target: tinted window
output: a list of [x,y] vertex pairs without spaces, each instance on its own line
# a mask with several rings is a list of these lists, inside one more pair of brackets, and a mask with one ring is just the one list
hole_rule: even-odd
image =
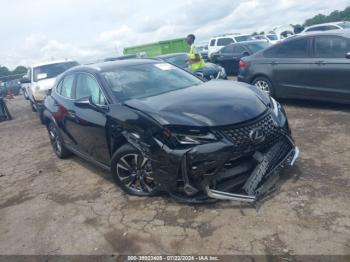
[[349,47],[349,43],[346,39],[338,37],[326,36],[318,36],[320,37],[315,37],[315,57],[324,58],[345,58],[346,53],[350,51]]
[[141,98],[153,96],[192,86],[201,84],[203,82],[193,75],[185,71],[166,63],[151,63],[147,64],[143,64],[130,66],[119,68],[101,73],[106,79],[115,95],[120,100],[125,101],[125,100]]
[[350,22],[342,22],[338,24],[338,25],[344,29],[349,28],[350,28]]
[[255,53],[271,45],[267,42],[258,42],[256,43],[251,43],[244,45],[253,53]]
[[76,89],[76,98],[78,99],[87,97],[91,97],[93,103],[97,104],[98,105],[105,105],[106,103],[105,99],[98,83],[92,76],[85,74],[79,74],[77,78]]
[[210,46],[215,46],[215,43],[216,39],[212,39],[210,42]]
[[307,57],[308,55],[307,50],[308,42],[308,38],[300,38],[302,39],[298,39],[285,42],[279,45],[279,47],[276,53],[277,57],[286,58],[300,58]]
[[219,38],[217,41],[217,46],[225,46],[234,42],[232,38]]
[[243,47],[240,45],[236,45],[234,48],[234,53],[238,54],[242,54],[243,52],[247,52],[247,50]]
[[253,40],[253,37],[249,35],[245,35],[247,36],[239,36],[235,37],[235,40],[238,42],[246,41],[251,40]]
[[178,66],[183,68],[187,67],[186,60],[187,62],[188,56],[187,54],[181,54],[183,55],[178,55],[165,58],[165,60]]
[[338,27],[331,25],[327,25],[329,26],[324,26],[314,27],[307,30],[306,31],[306,32],[319,31],[325,31],[339,29]]
[[220,51],[220,53],[233,53],[234,48],[233,45],[228,45],[230,46],[223,47]]
[[78,63],[74,62],[63,62],[65,63],[60,63],[45,65],[37,67],[35,67],[33,72],[34,74],[34,81],[42,80],[43,79],[52,78],[57,76],[61,74],[65,71],[74,66],[78,65]]
[[63,81],[61,81],[58,88],[61,95],[67,98],[74,98],[73,92],[74,75],[69,75],[64,78]]
[[267,38],[273,41],[275,40],[279,40],[278,39],[277,35],[272,34],[270,35],[266,35]]

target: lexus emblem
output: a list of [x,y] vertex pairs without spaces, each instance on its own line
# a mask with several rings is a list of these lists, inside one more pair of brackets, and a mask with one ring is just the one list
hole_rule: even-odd
[[249,136],[252,142],[257,143],[264,141],[265,137],[265,134],[263,130],[259,128],[255,128],[250,131]]

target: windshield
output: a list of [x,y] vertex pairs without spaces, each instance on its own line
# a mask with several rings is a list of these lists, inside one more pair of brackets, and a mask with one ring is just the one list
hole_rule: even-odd
[[277,40],[278,40],[278,39],[277,35],[273,34],[269,34],[271,35],[266,35],[266,37],[272,41]]
[[239,42],[253,40],[253,37],[250,35],[245,35],[241,36],[236,36],[235,38],[237,42]]
[[35,67],[33,72],[34,76],[34,80],[35,82],[41,80],[55,77],[61,74],[65,71],[74,66],[78,65],[78,63],[76,62],[63,62],[65,63],[60,63],[45,65],[37,67]]
[[267,42],[258,42],[256,43],[250,43],[245,45],[250,49],[252,53],[255,53],[271,45]]
[[105,77],[117,99],[123,101],[148,97],[157,95],[192,86],[201,84],[203,82],[193,75],[168,63],[151,63],[147,64],[135,65],[104,72],[101,74]]
[[172,56],[164,58],[165,61],[166,59],[166,61],[174,64],[182,68],[187,68],[187,66],[186,62],[188,59],[188,55],[186,54],[182,54],[180,55]]
[[349,28],[350,28],[350,22],[344,22],[337,24],[344,29]]

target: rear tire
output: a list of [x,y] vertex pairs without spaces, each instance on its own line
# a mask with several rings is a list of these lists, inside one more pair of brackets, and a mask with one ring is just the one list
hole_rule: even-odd
[[58,157],[62,159],[68,158],[68,157],[72,155],[72,154],[65,146],[62,138],[60,135],[56,126],[53,122],[49,122],[49,123],[47,126],[47,128],[50,140],[53,150]]
[[25,99],[25,100],[29,100],[28,94],[27,93],[25,89],[23,89],[23,95]]
[[30,104],[31,106],[32,112],[37,112],[37,110],[34,103],[31,101],[30,100]]
[[256,78],[252,81],[252,85],[254,85],[262,90],[266,92],[272,96],[274,96],[274,90],[273,86],[271,82],[268,78],[264,77],[261,76]]
[[113,178],[115,182],[122,190],[128,194],[138,196],[154,196],[159,194],[158,186],[155,183],[152,174],[152,170],[150,161],[143,156],[141,152],[131,145],[129,144],[125,144],[118,149],[114,154],[112,158],[111,165],[111,170]]

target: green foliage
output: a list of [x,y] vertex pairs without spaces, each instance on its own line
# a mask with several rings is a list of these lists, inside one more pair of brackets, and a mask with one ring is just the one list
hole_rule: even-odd
[[4,66],[0,66],[0,82],[4,82],[12,80],[21,78],[27,71],[26,67],[22,66],[18,66],[12,71],[8,69],[8,68]]
[[309,26],[317,24],[324,23],[340,21],[349,21],[350,19],[350,7],[348,7],[342,11],[335,10],[330,14],[328,16],[321,14],[319,14],[315,16],[312,18],[306,20],[304,24],[304,26]]

